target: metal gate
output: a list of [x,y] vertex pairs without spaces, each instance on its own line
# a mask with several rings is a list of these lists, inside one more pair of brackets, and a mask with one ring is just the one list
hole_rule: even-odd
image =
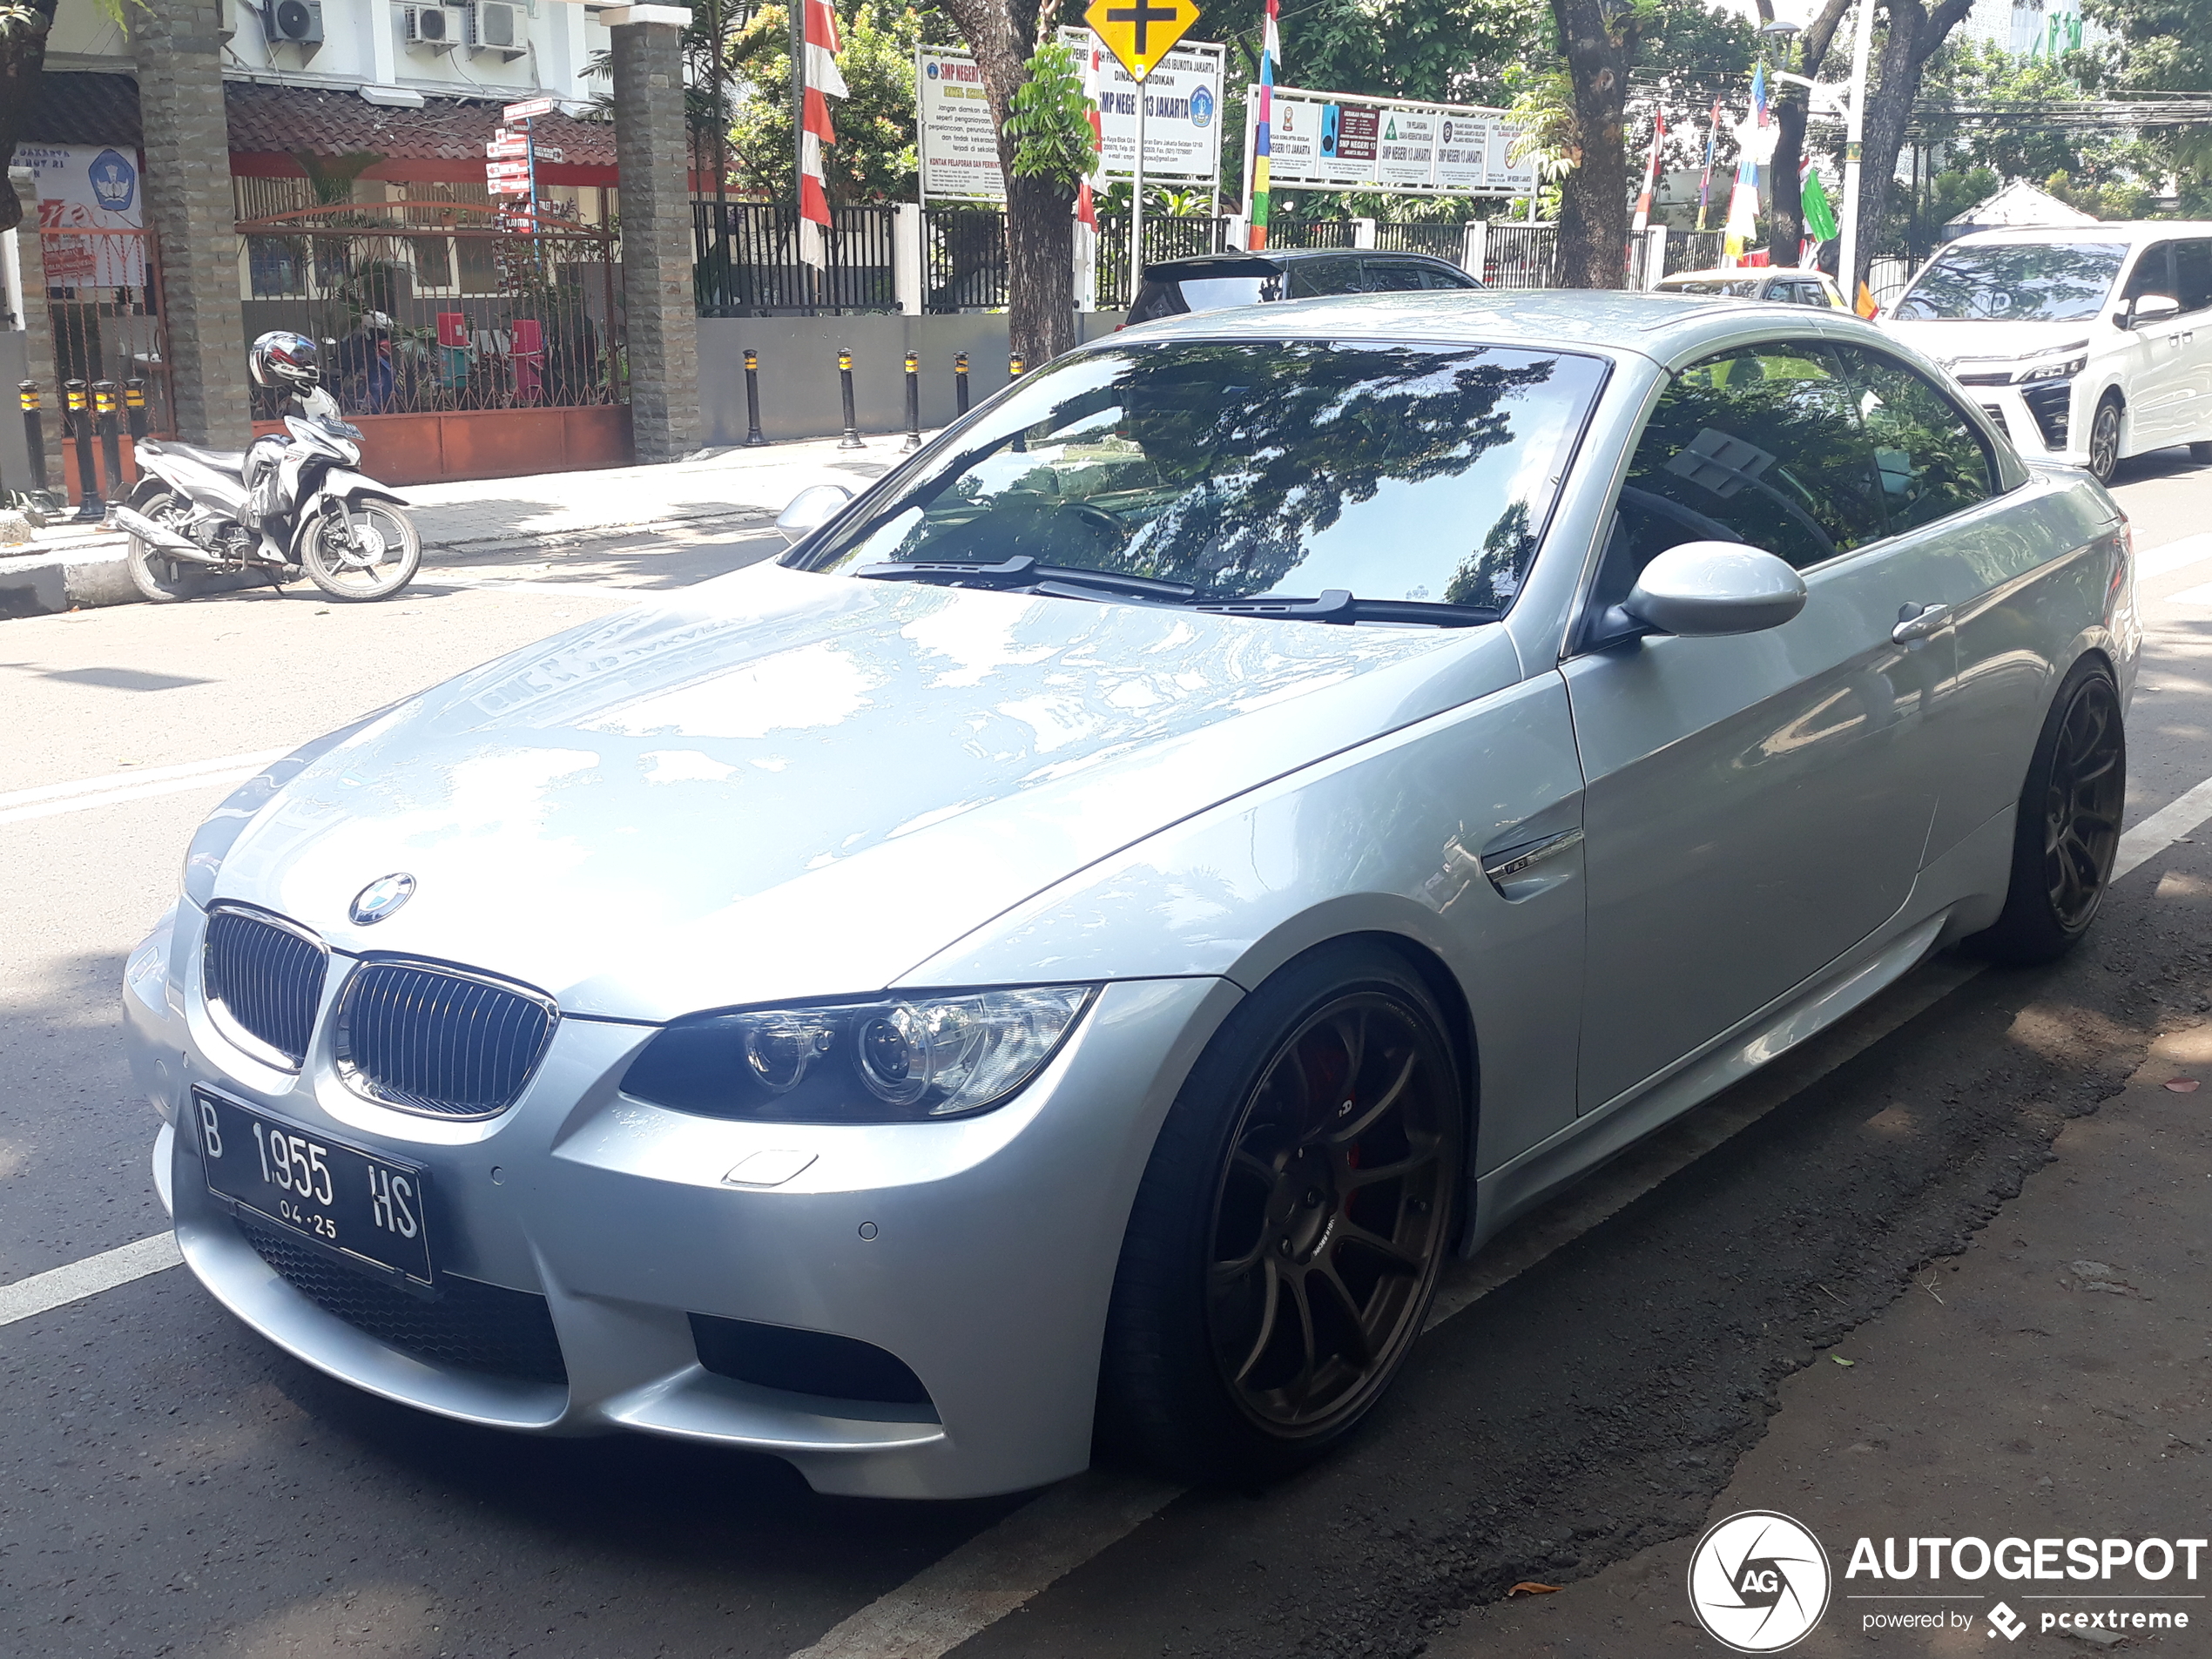
[[326,376],[343,410],[354,415],[584,406],[626,401],[615,237],[601,227],[544,219],[534,227],[489,207],[457,203],[403,202],[304,209],[238,224],[246,339],[286,327],[325,342]]
[[[151,234],[141,229],[41,226],[37,231],[51,324],[57,380],[142,381],[151,430],[165,435],[173,431],[157,248]],[[43,388],[50,409],[61,407],[60,387]]]

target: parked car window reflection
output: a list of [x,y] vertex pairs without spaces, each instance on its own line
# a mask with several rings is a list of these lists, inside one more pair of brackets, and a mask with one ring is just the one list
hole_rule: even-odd
[[2176,296],[2184,313],[2212,308],[2212,240],[2191,239],[2175,244]]
[[2066,242],[1993,244],[1950,248],[1937,257],[1918,277],[1892,313],[1899,320],[1994,320],[2014,321],[2085,320],[2097,315],[2109,295],[2128,249],[2121,244]]
[[1889,527],[1892,534],[1923,526],[1982,502],[1994,493],[1993,471],[1985,442],[1970,420],[1938,388],[1902,363],[1865,347],[1844,346],[1838,349],[1859,390],[1858,403],[1881,479]]
[[1871,448],[1857,414],[1853,393],[1824,346],[1794,342],[1730,350],[1683,370],[1662,396],[1638,443],[1621,499],[1602,582],[1607,603],[1617,603],[1651,556],[1684,542],[1710,539],[1743,543],[1769,551],[1803,569],[1883,536],[1886,529]]
[[1571,354],[1487,348],[1204,341],[1133,345],[1070,357],[1025,381],[948,454],[806,560],[819,570],[919,560],[995,563],[1027,554],[1042,564],[1190,583],[1210,599],[1345,590],[1362,597],[1434,601],[1503,610],[1520,591],[1588,408],[1605,377],[1602,361]]

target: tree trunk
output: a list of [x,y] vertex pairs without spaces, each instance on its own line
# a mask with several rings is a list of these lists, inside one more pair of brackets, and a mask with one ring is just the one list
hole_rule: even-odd
[[1035,50],[1040,18],[1034,0],[946,0],[946,8],[972,50],[987,92],[1003,177],[1006,180],[1009,347],[1034,368],[1074,347],[1072,200],[1045,180],[1017,178],[1013,170],[1015,143],[1005,128],[1015,93],[1028,78],[1028,60]]
[[1769,250],[1770,264],[1778,266],[1796,266],[1799,262],[1804,231],[1799,171],[1804,148],[1808,110],[1802,89],[1793,87],[1772,106],[1779,134],[1771,167],[1772,179]]
[[1932,11],[1924,10],[1916,0],[1885,0],[1891,27],[1878,56],[1879,76],[1869,96],[1863,141],[1859,197],[1859,234],[1856,246],[1858,270],[1843,275],[1845,293],[1855,295],[1874,252],[1875,236],[1892,193],[1896,165],[1904,143],[1925,64],[1955,25],[1970,13],[1973,0],[1943,0]]
[[[24,219],[25,206],[16,195],[8,176],[22,123],[36,101],[49,35],[58,0],[28,0],[28,11],[11,25],[0,25],[0,234],[17,228]],[[35,220],[35,204],[30,210]]]
[[1617,289],[1625,287],[1629,174],[1623,115],[1630,65],[1639,37],[1633,10],[1600,0],[1552,0],[1573,91],[1577,164],[1562,179],[1554,280],[1563,287]]

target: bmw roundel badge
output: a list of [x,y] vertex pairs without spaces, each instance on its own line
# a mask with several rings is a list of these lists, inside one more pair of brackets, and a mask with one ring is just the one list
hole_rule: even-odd
[[395,872],[373,881],[358,894],[351,904],[350,914],[354,923],[366,926],[378,922],[391,915],[405,904],[415,890],[415,879],[410,874]]

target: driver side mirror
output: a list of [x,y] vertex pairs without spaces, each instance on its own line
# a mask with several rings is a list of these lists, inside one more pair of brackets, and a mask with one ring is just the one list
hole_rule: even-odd
[[821,484],[806,488],[793,497],[776,520],[776,528],[789,545],[795,545],[832,519],[853,497],[851,491],[838,484]]
[[2178,300],[2172,296],[2161,293],[2146,293],[2132,299],[2119,325],[2124,328],[2133,328],[2143,323],[2160,320],[2177,315],[2181,309]]
[[1807,589],[1796,570],[1773,554],[1741,543],[1716,540],[1682,543],[1656,556],[1646,566],[1619,609],[1629,621],[1657,633],[1687,636],[1723,636],[1756,632],[1777,627],[1796,617],[1806,603]]

